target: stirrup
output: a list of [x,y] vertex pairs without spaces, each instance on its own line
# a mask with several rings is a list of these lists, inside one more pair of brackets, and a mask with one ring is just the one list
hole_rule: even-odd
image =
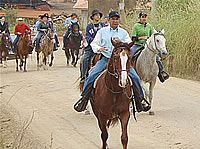
[[74,109],[78,112],[82,112],[86,110],[86,107],[88,103],[89,99],[84,97],[83,97],[77,101],[74,105]]

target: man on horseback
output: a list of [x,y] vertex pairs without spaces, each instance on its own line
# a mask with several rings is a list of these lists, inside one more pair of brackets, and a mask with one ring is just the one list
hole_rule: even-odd
[[[132,33],[132,40],[136,42],[135,43],[133,47],[131,48],[132,52],[132,58],[138,50],[142,50],[143,49],[143,45],[146,43],[147,38],[149,38],[152,34],[152,26],[148,23],[147,22],[147,18],[148,18],[146,13],[142,12],[140,12],[139,15],[139,22],[138,22],[135,24],[134,25]],[[163,82],[169,78],[169,76],[163,69],[163,65],[161,61],[159,56],[157,54],[156,61],[157,63],[159,68],[159,72],[158,76],[161,82]]]
[[103,27],[105,27],[105,24],[101,22],[101,19],[103,15],[99,10],[93,10],[91,16],[90,15],[91,23],[88,24],[86,28],[86,40],[88,44],[86,48],[85,46],[83,58],[83,62],[81,72],[82,70],[81,75],[81,82],[83,82],[86,77],[87,77],[89,69],[89,65],[92,57],[94,56],[94,51],[93,53],[92,49],[91,45],[90,45],[94,38],[95,38],[97,31]]
[[0,34],[4,34],[8,33],[8,36],[11,47],[10,46],[11,50],[10,48],[11,51],[11,55],[12,53],[12,42],[10,37],[9,26],[7,22],[5,21],[5,17],[1,17],[0,20]]
[[[15,27],[14,32],[15,36],[16,34],[17,36],[14,41],[13,43],[14,49],[13,47],[13,52],[16,53],[17,51],[16,52],[17,48],[17,44],[20,38],[21,35],[22,37],[27,30],[28,30],[30,34],[31,32],[31,30],[29,26],[27,26],[24,22],[23,24],[23,19],[21,18],[19,18],[17,19],[18,23]],[[29,52],[31,55],[32,51],[32,48],[29,48]],[[30,47],[32,45],[30,42]]]
[[35,39],[36,43],[35,51],[38,52],[39,52],[39,45],[41,38],[45,33],[45,31],[46,33],[49,27],[50,29],[50,23],[49,25],[48,20],[49,16],[46,14],[42,15],[41,14],[41,19],[40,23],[39,23],[37,28],[38,34],[37,34]]
[[[84,109],[79,110],[81,109],[78,107],[82,107],[82,103],[90,97],[90,92],[92,88],[92,86],[95,80],[101,73],[106,67],[108,61],[111,56],[113,48],[111,41],[111,37],[115,40],[120,40],[120,41],[129,43],[131,42],[131,38],[129,37],[128,32],[120,27],[119,26],[119,22],[120,16],[118,12],[116,11],[111,11],[109,14],[109,21],[110,25],[106,27],[105,27],[98,31],[94,39],[91,44],[92,49],[94,53],[101,53],[101,58],[95,65],[85,80],[83,90],[81,94],[82,98],[78,101],[78,105],[77,102],[74,107],[76,111],[80,112],[86,110]],[[143,91],[140,84],[140,80],[137,74],[133,68],[131,67],[130,71],[129,69],[129,74],[134,85],[132,87],[134,94],[136,104],[136,108],[138,112],[144,111],[148,111],[151,107],[148,105],[141,104],[143,100],[144,102],[144,96]]]
[[78,21],[77,17],[78,17],[76,13],[72,13],[70,17],[69,17],[65,20],[64,24],[67,30],[66,31],[63,37],[63,50],[65,50],[67,38],[68,38],[71,31],[71,27],[72,23],[78,23]]

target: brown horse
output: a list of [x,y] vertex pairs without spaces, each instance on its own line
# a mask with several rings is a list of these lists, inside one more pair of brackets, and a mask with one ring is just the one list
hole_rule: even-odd
[[21,35],[17,44],[17,51],[15,56],[16,58],[16,71],[20,71],[18,69],[18,57],[20,60],[20,64],[19,64],[21,72],[23,70],[22,68],[24,65],[24,72],[28,71],[27,70],[26,67],[28,55],[29,53],[29,45],[31,41],[31,36],[29,31],[25,31],[24,35],[22,37]]
[[76,67],[77,62],[79,58],[79,50],[81,46],[81,42],[83,41],[83,37],[81,33],[80,32],[79,24],[77,23],[72,23],[71,28],[71,33],[69,35],[68,39],[66,40],[65,49],[65,53],[67,60],[67,65],[69,65],[69,62],[72,56],[72,60],[71,64],[75,67]]
[[[54,43],[55,43],[54,39],[54,35],[53,31],[49,28],[48,28],[46,33],[42,36],[41,41],[39,45],[39,50],[37,52],[37,69],[39,70],[40,67],[43,66],[43,69],[48,69],[47,67],[48,59],[49,61],[49,56],[51,56],[51,60],[49,64],[50,68],[52,66],[54,57],[53,54]],[[42,62],[40,60],[41,58]]]
[[131,66],[130,48],[134,43],[126,44],[128,43],[116,42],[112,41],[114,48],[106,70],[101,74],[96,82],[96,86],[92,92],[92,98],[91,102],[92,108],[94,113],[97,118],[99,127],[101,131],[101,137],[103,144],[101,149],[105,149],[108,147],[107,144],[108,135],[107,128],[112,124],[114,125],[120,119],[122,131],[121,140],[123,147],[123,149],[127,149],[128,138],[127,131],[127,126],[129,121],[130,115],[129,108],[132,96],[131,83],[129,78],[128,80],[128,71]]
[[11,48],[11,41],[9,39],[9,34],[7,33],[4,33],[0,34],[0,64],[3,65],[4,69],[5,68],[7,67],[7,63],[8,49]]

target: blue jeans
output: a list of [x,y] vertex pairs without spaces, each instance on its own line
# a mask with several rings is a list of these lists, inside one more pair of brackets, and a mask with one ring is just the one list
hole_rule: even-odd
[[86,78],[88,76],[89,66],[91,59],[94,55],[94,51],[93,53],[91,46],[89,46],[85,48],[84,51],[83,60],[81,72],[81,78]]
[[43,32],[39,32],[36,37],[35,40],[36,44],[35,51],[37,52],[39,48],[40,38],[41,40],[41,37],[45,34]]
[[[87,90],[92,86],[95,80],[106,67],[108,60],[109,59],[103,56],[102,57],[95,65],[92,69],[85,81],[84,83],[83,90],[81,94],[81,96],[84,96],[85,95]],[[140,96],[144,97],[143,91],[141,86],[140,84],[140,80],[135,70],[132,67],[130,68],[128,73],[131,78],[131,79],[135,85],[136,89],[137,87],[136,91],[134,87],[132,87],[135,94],[135,97],[140,97]]]
[[133,45],[131,48],[131,57],[135,56],[134,55],[137,51],[137,49],[141,47],[141,45]]
[[17,45],[17,44],[19,40],[20,36],[18,36],[14,39],[13,44],[13,52],[16,53]]

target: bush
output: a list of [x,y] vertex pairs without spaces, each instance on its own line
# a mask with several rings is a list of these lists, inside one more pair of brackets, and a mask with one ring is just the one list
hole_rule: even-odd
[[[199,17],[200,12],[199,7],[200,9],[200,3],[196,0],[157,0],[157,5],[156,3],[157,8],[152,10],[148,12],[149,16],[149,22],[157,29],[165,28],[165,32],[168,50],[171,54],[165,63],[165,67],[172,75],[200,80],[200,26],[197,24],[200,24],[200,15]],[[127,25],[123,24],[123,26],[131,32],[133,24],[138,21],[137,17],[138,13],[134,13],[131,17],[128,18],[126,23]]]

